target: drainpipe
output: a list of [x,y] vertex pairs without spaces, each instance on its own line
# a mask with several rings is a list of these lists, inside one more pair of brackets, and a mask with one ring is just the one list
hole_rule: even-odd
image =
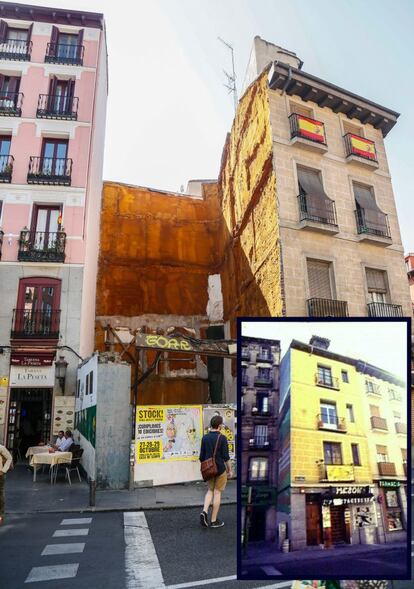
[[292,69],[290,65],[288,67],[288,76],[286,81],[284,85],[281,90],[283,95],[284,92],[285,94],[286,89],[288,86],[292,78]]

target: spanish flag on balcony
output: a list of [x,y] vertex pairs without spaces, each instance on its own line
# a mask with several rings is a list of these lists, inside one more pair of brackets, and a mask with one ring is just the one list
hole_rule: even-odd
[[351,145],[352,149],[352,153],[356,154],[369,159],[375,160],[377,159],[376,154],[375,146],[374,142],[361,137],[356,135],[350,134]]
[[315,120],[299,115],[297,117],[297,122],[300,136],[311,139],[311,140],[320,142],[325,144],[325,133],[323,124]]

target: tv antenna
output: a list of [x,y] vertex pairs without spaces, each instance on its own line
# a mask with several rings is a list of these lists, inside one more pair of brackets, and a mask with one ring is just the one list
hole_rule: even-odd
[[238,103],[236,82],[236,78],[234,62],[234,50],[232,46],[227,42],[220,37],[217,39],[224,44],[231,52],[232,68],[232,75],[225,70],[223,71],[228,81],[224,85],[228,90],[228,94],[233,94],[234,108],[236,113]]

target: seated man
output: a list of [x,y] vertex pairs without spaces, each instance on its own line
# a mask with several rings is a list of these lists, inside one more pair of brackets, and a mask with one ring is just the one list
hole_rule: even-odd
[[71,446],[74,442],[72,437],[72,433],[70,430],[66,430],[64,436],[64,438],[60,444],[58,451],[67,452],[65,451],[70,451]]
[[59,449],[64,439],[64,432],[63,430],[59,430],[57,438],[54,444],[52,444],[52,447],[57,450]]

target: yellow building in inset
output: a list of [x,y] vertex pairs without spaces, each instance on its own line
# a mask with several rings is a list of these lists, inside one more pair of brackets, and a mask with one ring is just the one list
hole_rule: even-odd
[[[378,484],[377,461],[373,454],[374,440],[368,421],[368,408],[362,384],[361,361],[330,352],[328,340],[314,336],[308,345],[294,340],[281,363],[280,377],[278,513],[279,541],[289,539],[293,550],[319,545],[329,547],[333,544],[378,543],[393,540],[401,540],[401,534],[385,538],[388,528],[381,501],[382,492]],[[388,374],[388,380],[394,379],[394,384],[387,383],[396,389],[397,379]]]

